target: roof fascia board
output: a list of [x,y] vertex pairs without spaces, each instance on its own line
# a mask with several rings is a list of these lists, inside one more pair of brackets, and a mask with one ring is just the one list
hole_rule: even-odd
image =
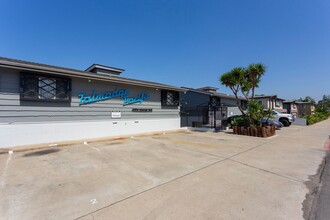
[[111,82],[131,85],[148,87],[151,88],[155,88],[172,90],[177,91],[181,91],[183,92],[188,90],[184,89],[165,85],[149,83],[145,82],[141,82],[118,77],[114,78],[110,78],[108,77],[90,74],[83,71],[75,70],[58,69],[49,67],[42,67],[34,65],[29,64],[12,62],[8,61],[3,61],[3,59],[0,63],[0,67],[30,71],[34,71],[63,76],[69,76],[73,77],[91,79]]
[[204,91],[201,91],[193,89],[188,89],[188,91],[198,93],[207,95],[211,96],[212,94],[208,92]]
[[[203,91],[196,89],[189,88],[185,87],[182,88],[186,88],[188,92],[189,91],[199,93],[211,96],[214,96],[222,98],[229,98],[236,99],[236,97],[231,95],[222,94],[216,93],[214,93]],[[240,101],[241,100],[247,100],[243,97],[238,97]]]
[[94,69],[98,68],[107,70],[121,73],[125,70],[123,69],[117,68],[105,66],[98,64],[94,64],[92,65],[88,68],[85,71],[89,72],[93,70]]

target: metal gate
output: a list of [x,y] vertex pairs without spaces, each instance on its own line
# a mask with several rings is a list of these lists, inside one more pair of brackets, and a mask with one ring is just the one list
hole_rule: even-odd
[[180,113],[181,115],[181,127],[200,127],[211,128],[220,129],[223,124],[223,122],[226,118],[227,111],[227,107],[199,107],[194,109],[190,108],[183,108]]

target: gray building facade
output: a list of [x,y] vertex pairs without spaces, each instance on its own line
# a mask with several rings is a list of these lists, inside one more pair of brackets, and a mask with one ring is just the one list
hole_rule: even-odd
[[0,58],[0,147],[5,147],[76,140],[83,140],[158,131],[180,129],[179,95],[184,89],[157,83],[125,78],[120,75],[125,70],[96,64],[83,71],[47,65],[11,59],[5,58]]
[[229,117],[229,116],[240,115],[241,113],[238,106],[246,107],[246,101],[244,97],[239,97],[239,102],[238,105],[235,96],[217,92],[218,88],[207,86],[209,87],[205,87],[196,89],[184,87],[182,87],[188,91],[181,93],[181,126],[204,127],[214,127],[221,126],[221,122]]

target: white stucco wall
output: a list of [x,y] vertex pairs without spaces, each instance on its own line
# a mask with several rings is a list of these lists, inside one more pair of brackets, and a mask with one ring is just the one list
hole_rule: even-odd
[[170,119],[163,119],[151,120],[145,119],[141,120],[121,121],[122,120],[114,121],[107,121],[71,122],[42,123],[0,124],[0,148],[27,145],[62,142],[69,141],[111,137],[136,134],[142,133],[163,131],[180,129],[180,117]]
[[263,108],[268,109],[271,105],[270,100],[269,102],[269,98],[256,98],[256,101],[261,102],[261,104],[265,107]]

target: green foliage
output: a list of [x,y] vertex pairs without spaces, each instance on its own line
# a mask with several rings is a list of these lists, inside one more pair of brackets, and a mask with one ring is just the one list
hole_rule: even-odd
[[330,95],[323,95],[322,101],[321,99],[318,103],[318,104],[322,104],[329,108],[330,106]]
[[[266,68],[263,64],[259,63],[255,63],[257,64],[250,64],[247,68],[237,67],[228,72],[223,74],[220,78],[220,80],[221,84],[227,86],[225,87],[229,87],[233,92],[235,96],[236,95],[240,92],[244,95],[247,100],[253,100],[254,96],[254,90],[259,87],[259,84],[261,80],[261,78],[264,74],[266,70]],[[251,96],[250,92],[252,92]]]
[[308,116],[304,117],[307,119],[307,125],[310,125],[318,122],[324,120],[328,119],[330,115],[330,113],[327,109],[327,111],[321,112],[316,112],[315,114]]
[[245,69],[241,67],[237,67],[231,70],[231,71],[224,74],[220,77],[220,82],[227,87],[228,87],[231,89],[233,89],[238,92],[244,76],[245,70]]
[[329,102],[330,100],[330,95],[323,95],[323,96],[322,100],[319,102],[323,102],[322,101],[325,102]]
[[315,103],[315,101],[312,97],[308,96],[304,97],[306,98],[301,98],[297,100],[303,102],[308,102]]
[[238,117],[233,119],[231,123],[233,127],[234,126],[248,126],[249,124],[249,122],[247,117],[243,115],[242,115]]
[[225,73],[221,76],[219,80],[220,80],[221,84],[227,86],[225,87],[229,87],[232,91],[236,98],[236,102],[242,114],[245,115],[245,114],[241,106],[240,105],[240,101],[238,97],[238,92],[241,90],[242,82],[245,73],[245,69],[241,67],[236,67],[229,72]]
[[328,108],[326,104],[321,103],[321,104],[316,105],[315,110],[316,113],[324,113],[324,114],[328,113]]
[[330,113],[326,104],[327,103],[321,103],[317,105],[315,109],[315,114],[308,116],[304,117],[307,119],[307,124],[310,125],[318,122],[324,120],[328,119],[330,115]]
[[274,114],[271,108],[270,108],[265,111],[264,112],[264,117],[267,117],[267,122],[268,120],[269,119],[273,119],[275,115],[275,112]]
[[[254,99],[255,93],[255,88],[258,88],[261,80],[261,78],[264,74],[266,70],[266,67],[261,63],[257,63],[255,64],[251,64],[247,67],[245,71],[244,78],[242,85],[242,89],[241,91],[244,96],[248,99],[250,98],[252,100]],[[251,91],[251,97],[249,94]]]
[[[242,113],[242,118],[238,118],[236,123],[241,124],[256,125],[265,114],[263,111],[263,106],[254,100],[255,92],[255,88],[258,88],[262,77],[266,71],[266,67],[261,63],[254,63],[256,64],[251,64],[246,68],[238,67],[234,68],[230,71],[222,75],[219,80],[223,86],[224,85],[232,90],[236,98],[237,105]],[[248,103],[247,114],[245,113],[240,105],[240,101],[238,97],[239,92],[245,97]]]
[[248,111],[247,115],[249,119],[251,125],[256,125],[265,115],[265,113],[262,105],[258,102],[254,100],[251,100],[248,104]]

